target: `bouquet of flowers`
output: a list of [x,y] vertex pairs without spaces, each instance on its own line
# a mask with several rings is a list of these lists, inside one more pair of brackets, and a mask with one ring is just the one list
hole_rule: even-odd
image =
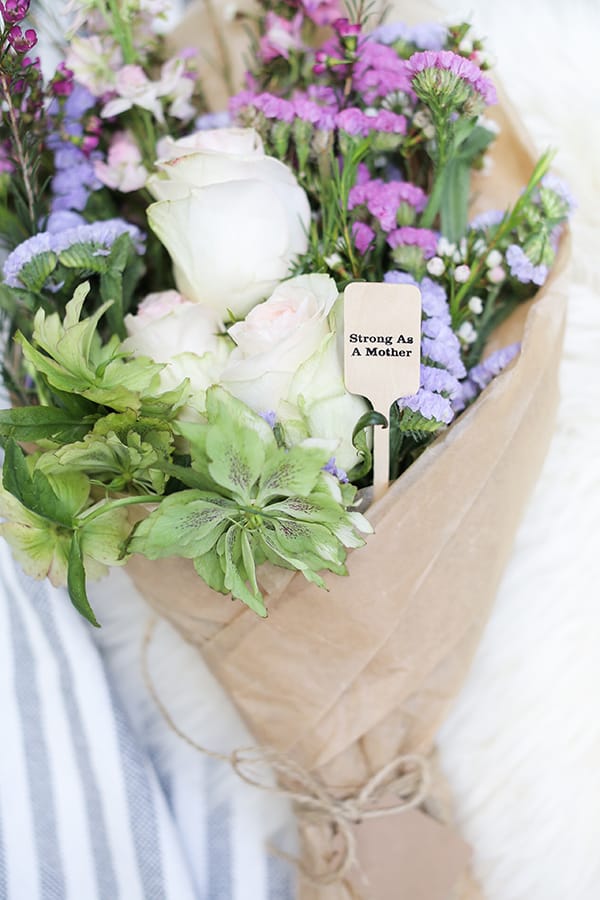
[[[198,643],[260,740],[350,794],[402,749],[428,751],[445,703],[460,682],[476,641],[550,427],[561,313],[556,304],[528,303],[549,277],[572,203],[566,188],[550,171],[550,153],[534,163],[505,120],[520,174],[528,168],[520,194],[497,177],[498,207],[473,213],[474,193],[489,194],[488,153],[499,128],[485,113],[497,100],[486,53],[468,25],[415,27],[386,23],[362,2],[291,0],[261,4],[241,22],[251,35],[251,66],[227,110],[212,111],[195,50],[175,50],[155,28],[166,10],[164,0],[71,0],[72,30],[63,61],[46,82],[33,55],[37,34],[26,22],[30,0],[2,0],[0,228],[6,251],[0,297],[5,329],[3,371],[12,406],[0,413],[5,458],[0,496],[1,531],[26,573],[67,586],[73,604],[96,625],[85,582],[125,562],[143,592]],[[341,352],[344,288],[357,281],[417,285],[422,297],[420,388],[384,410],[346,390]],[[372,428],[388,427],[392,489],[370,509]],[[306,829],[313,856],[320,856],[332,824],[326,817]],[[319,886],[319,896],[346,896],[345,869]],[[500,343],[502,333],[516,334],[528,312],[525,340]],[[505,526],[490,521],[495,505],[505,507]],[[227,43],[216,29],[228,81]]]

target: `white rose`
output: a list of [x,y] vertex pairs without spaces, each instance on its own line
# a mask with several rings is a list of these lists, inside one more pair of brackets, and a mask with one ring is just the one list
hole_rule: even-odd
[[201,412],[204,408],[204,395],[207,388],[218,382],[230,352],[230,342],[219,330],[211,313],[198,304],[188,301],[174,290],[148,295],[140,305],[136,315],[127,315],[124,320],[128,336],[122,348],[136,356],[147,356],[156,362],[167,364],[161,373],[161,388],[165,391],[174,389],[186,379],[190,379],[190,392],[187,406]]
[[[221,376],[221,382],[226,389],[258,412],[274,412],[282,422],[293,424],[295,436],[309,436],[339,441],[336,463],[343,468],[350,469],[359,460],[350,442],[354,425],[368,407],[364,399],[347,393],[344,386],[342,356],[331,314],[339,294],[335,282],[327,275],[302,275],[280,284],[269,299],[252,310],[243,322],[236,323],[229,331],[236,345]],[[304,435],[296,427],[299,420],[304,424]]]
[[[148,187],[158,201],[148,208],[148,217],[151,226],[173,259],[177,286],[189,300],[209,305],[223,321],[230,310],[238,317],[245,315],[256,303],[266,297],[288,273],[293,260],[307,250],[310,212],[307,196],[287,166],[272,157],[265,156],[254,132],[240,129],[225,129],[218,139],[214,133],[204,132],[193,140],[208,148],[190,151],[190,146],[180,145],[183,154],[157,163],[161,173],[149,178]],[[221,141],[226,150],[209,149]],[[176,146],[169,149],[169,153],[178,151]]]

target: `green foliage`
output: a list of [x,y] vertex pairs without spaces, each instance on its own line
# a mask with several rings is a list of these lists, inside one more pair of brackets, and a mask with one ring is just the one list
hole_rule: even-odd
[[[360,546],[364,542],[357,532],[371,530],[363,517],[346,509],[354,497],[354,488],[342,491],[333,477],[322,471],[332,454],[331,444],[308,440],[285,451],[263,419],[218,386],[207,391],[207,424],[177,426],[190,445],[192,479],[207,487],[181,490],[165,498],[157,509],[137,525],[127,549],[155,559],[176,555],[192,559],[199,575],[215,590],[231,593],[263,617],[267,613],[257,579],[256,566],[265,561],[301,571],[309,581],[325,586],[319,572],[324,569],[345,575],[346,548]],[[167,470],[185,478],[185,467],[171,466]]]

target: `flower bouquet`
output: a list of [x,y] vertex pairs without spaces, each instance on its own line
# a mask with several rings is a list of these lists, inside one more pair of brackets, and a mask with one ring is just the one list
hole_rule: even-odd
[[[216,96],[195,50],[174,48],[155,28],[165,10],[163,0],[72,0],[72,35],[55,75],[45,82],[32,52],[37,33],[25,23],[29,0],[3,0],[2,15],[1,231],[7,252],[0,296],[7,335],[2,368],[13,406],[0,414],[5,459],[0,494],[1,532],[26,572],[67,586],[73,605],[96,625],[86,581],[124,563],[143,595],[199,647],[275,766],[281,785],[297,799],[304,858],[301,888],[307,898],[410,896],[410,871],[380,889],[381,862],[355,862],[370,821],[380,827],[387,813],[418,806],[436,820],[447,816],[427,771],[434,736],[472,658],[523,508],[551,434],[564,305],[549,270],[565,252],[564,226],[572,204],[565,186],[549,173],[550,154],[535,162],[506,110],[486,118],[497,97],[483,48],[467,25],[414,27],[385,22],[365,5],[326,0],[264,3],[226,27],[251,34],[252,64],[237,94],[219,12],[208,3],[185,21],[185,37],[205,44],[208,22],[231,96],[228,109],[209,110]],[[346,389],[341,354],[344,288],[359,281],[417,286],[422,300],[420,387],[381,410]],[[389,433],[391,489],[371,503],[373,428]],[[388,840],[400,840],[399,818],[388,816]],[[381,797],[380,786],[394,788],[392,808]],[[462,873],[450,867],[445,896]]]

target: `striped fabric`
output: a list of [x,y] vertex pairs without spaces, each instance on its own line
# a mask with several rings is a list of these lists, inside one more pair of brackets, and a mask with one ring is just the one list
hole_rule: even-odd
[[217,763],[199,757],[193,776],[165,777],[174,768],[164,759],[161,772],[134,731],[86,625],[71,606],[63,592],[29,580],[18,571],[4,542],[0,546],[0,900],[291,900],[293,893],[289,870],[252,841],[253,824],[247,808],[215,789]]

